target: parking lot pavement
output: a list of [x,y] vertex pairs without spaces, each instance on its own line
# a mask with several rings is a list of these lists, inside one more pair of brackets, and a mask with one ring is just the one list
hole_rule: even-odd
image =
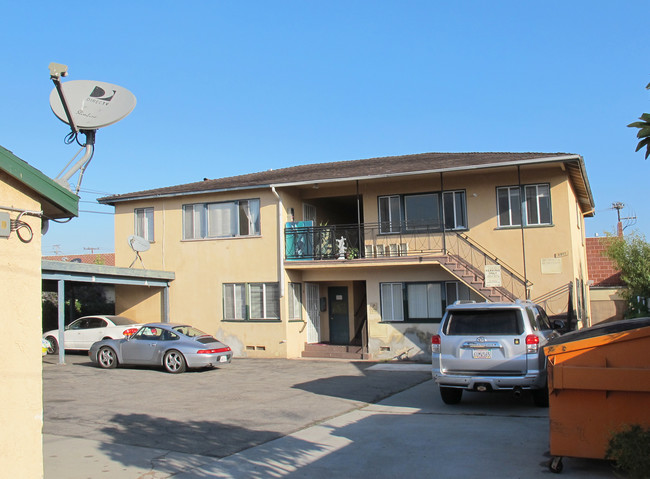
[[[548,477],[548,410],[533,407],[529,396],[516,399],[509,395],[466,394],[460,406],[443,405],[426,365],[390,365],[325,361],[273,360],[236,360],[227,368],[178,376],[140,369],[98,370],[76,357],[65,366],[44,365],[45,424],[44,454],[46,478],[106,477],[117,478],[231,478],[252,477],[328,478],[339,474],[349,477],[526,477]],[[565,458],[563,475],[570,477],[615,477],[607,462]],[[93,406],[82,404],[93,399]]]

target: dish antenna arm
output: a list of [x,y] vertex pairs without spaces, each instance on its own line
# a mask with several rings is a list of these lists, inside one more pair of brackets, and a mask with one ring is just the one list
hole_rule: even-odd
[[51,63],[49,66],[50,73],[50,77],[54,84],[56,88],[70,126],[72,131],[75,135],[78,131],[70,112],[65,97],[60,79],[61,76],[68,76],[67,67],[68,66],[56,63]]

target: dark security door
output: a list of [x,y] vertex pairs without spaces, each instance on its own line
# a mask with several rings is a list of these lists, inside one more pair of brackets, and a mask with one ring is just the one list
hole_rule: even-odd
[[329,317],[330,343],[333,344],[345,345],[349,344],[349,327],[348,304],[348,291],[347,287],[328,287],[329,305]]

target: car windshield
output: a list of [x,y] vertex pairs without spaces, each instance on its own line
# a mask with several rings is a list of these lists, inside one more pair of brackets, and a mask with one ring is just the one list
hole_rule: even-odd
[[511,309],[506,309],[498,310],[493,309],[489,310],[453,311],[449,312],[444,331],[448,335],[521,335],[523,332],[523,324],[517,310]]
[[116,325],[120,326],[125,325],[136,324],[136,322],[128,318],[120,316],[114,316],[108,318]]
[[193,337],[208,336],[206,333],[198,329],[191,326],[186,325],[182,326],[177,326],[172,329],[184,335],[189,337]]

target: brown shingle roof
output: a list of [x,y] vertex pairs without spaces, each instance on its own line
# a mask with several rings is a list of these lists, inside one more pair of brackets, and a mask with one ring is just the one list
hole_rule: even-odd
[[486,153],[428,153],[304,165],[217,179],[208,179],[198,182],[99,198],[98,202],[108,204],[135,199],[216,191],[231,189],[239,189],[306,182],[321,182],[325,181],[410,174],[428,171],[448,171],[534,162],[541,162],[552,159],[583,162],[578,155],[566,153],[507,153],[490,152]]

